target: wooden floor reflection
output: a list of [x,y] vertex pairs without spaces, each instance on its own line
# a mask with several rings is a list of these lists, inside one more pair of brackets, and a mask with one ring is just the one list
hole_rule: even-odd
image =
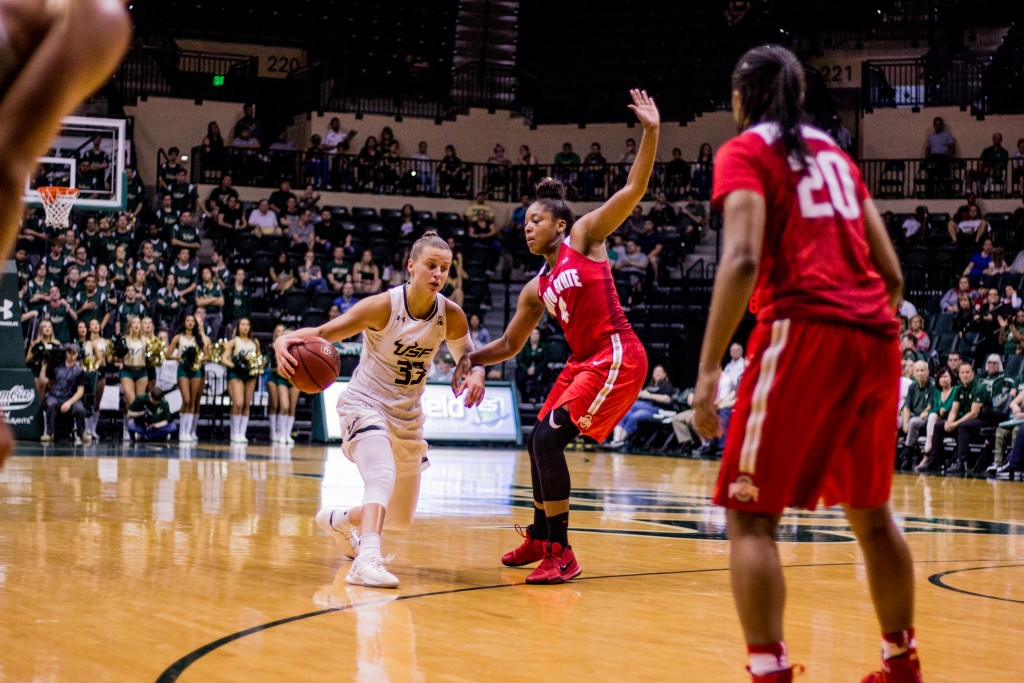
[[[625,455],[572,453],[574,546],[584,571],[582,578],[564,586],[532,587],[522,583],[529,569],[503,569],[497,558],[519,540],[510,525],[530,520],[529,464],[524,452],[432,449],[416,525],[409,532],[385,534],[384,549],[403,585],[395,592],[349,587],[333,541],[317,530],[312,517],[320,504],[341,506],[359,500],[359,479],[338,448],[302,447],[94,449],[69,455],[23,447],[0,476],[0,682],[45,681],[357,681],[361,683],[538,681],[745,681],[745,653],[732,607],[722,512],[708,504],[716,463]],[[1024,618],[1024,483],[900,476],[892,498],[915,555],[918,595],[918,631],[927,682],[1024,681],[1018,650]],[[806,681],[856,681],[877,663],[878,633],[868,602],[862,560],[840,513],[824,510],[785,518],[781,551],[790,582],[786,627],[793,660],[807,665]]]

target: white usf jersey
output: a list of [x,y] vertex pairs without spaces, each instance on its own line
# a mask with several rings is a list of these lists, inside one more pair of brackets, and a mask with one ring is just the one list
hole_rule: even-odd
[[[445,312],[445,298],[437,293],[434,310],[424,319],[416,319],[408,311],[404,285],[390,289],[391,311],[388,326],[378,331],[368,329],[363,332],[363,347],[359,363],[346,390],[339,397],[337,408],[342,420],[342,437],[345,442],[357,440],[359,430],[366,428],[362,420],[352,419],[368,407],[385,417],[392,437],[422,441],[423,414],[421,404],[426,378],[432,362],[447,335],[447,322]],[[346,434],[346,425],[353,431]],[[395,443],[396,456],[399,448]]]

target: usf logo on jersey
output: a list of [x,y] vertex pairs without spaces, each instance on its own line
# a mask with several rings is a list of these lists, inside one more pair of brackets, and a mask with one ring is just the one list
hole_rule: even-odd
[[394,341],[395,349],[395,355],[400,357],[411,358],[421,358],[426,356],[433,352],[434,348],[420,347],[417,342],[407,345],[400,340]]

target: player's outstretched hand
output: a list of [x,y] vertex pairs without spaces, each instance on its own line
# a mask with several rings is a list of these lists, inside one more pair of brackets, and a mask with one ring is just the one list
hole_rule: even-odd
[[454,389],[456,397],[466,393],[464,404],[466,408],[470,408],[480,404],[484,396],[485,390],[485,371],[483,367],[479,366],[475,366],[465,375],[457,389]]
[[[469,358],[469,354],[467,353],[459,359],[459,365],[455,366],[455,371],[452,375],[452,391],[456,396],[460,396],[466,389],[466,385],[470,374],[473,370],[473,363]],[[482,391],[479,398],[483,398]],[[470,403],[466,403],[467,409]]]
[[633,110],[642,125],[646,128],[656,127],[660,125],[660,115],[653,98],[649,97],[645,90],[635,89],[630,91],[633,101],[628,107]]
[[700,436],[706,439],[712,439],[721,436],[722,432],[721,422],[715,404],[718,385],[721,373],[721,368],[711,372],[701,371],[696,382],[692,407],[694,411],[693,425]]
[[280,375],[290,381],[297,365],[297,360],[289,352],[290,347],[296,344],[301,340],[293,338],[291,335],[283,334],[274,342],[274,348],[277,365],[277,370]]

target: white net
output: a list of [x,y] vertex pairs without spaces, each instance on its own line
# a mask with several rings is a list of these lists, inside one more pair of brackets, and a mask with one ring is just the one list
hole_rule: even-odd
[[59,228],[68,228],[70,212],[79,194],[79,190],[75,188],[59,187],[42,187],[37,190],[45,212],[45,223],[48,227]]

